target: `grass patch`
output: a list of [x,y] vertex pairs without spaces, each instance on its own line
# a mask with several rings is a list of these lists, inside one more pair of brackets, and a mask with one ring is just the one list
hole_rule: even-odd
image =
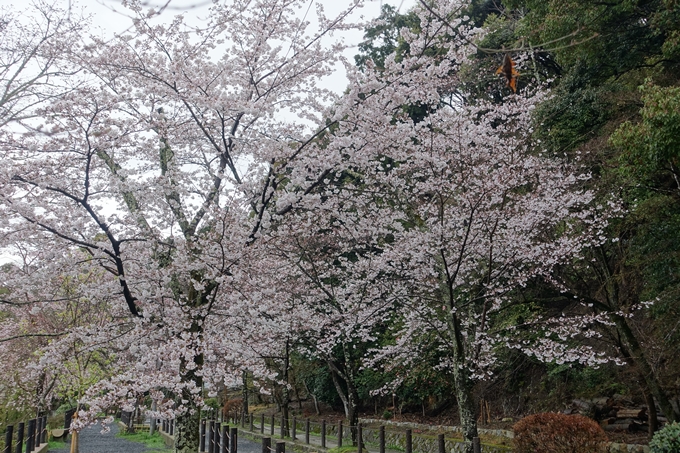
[[69,442],[65,442],[61,440],[49,440],[48,443],[48,450],[69,449],[70,447],[70,440]]
[[157,431],[152,435],[147,432],[143,432],[129,433],[120,432],[115,436],[135,442],[144,444],[146,447],[159,453],[171,453],[173,449],[166,447],[163,439]]
[[356,453],[357,451],[357,447],[355,446],[344,446],[340,447],[336,447],[328,449],[328,453]]

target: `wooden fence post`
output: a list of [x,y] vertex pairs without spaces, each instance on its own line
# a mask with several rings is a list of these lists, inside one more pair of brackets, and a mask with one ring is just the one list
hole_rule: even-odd
[[324,419],[321,424],[321,444],[322,448],[326,448],[326,420]]
[[6,428],[5,443],[5,447],[3,451],[3,453],[12,453],[12,445],[13,429],[13,425],[8,425]]
[[[199,430],[199,452],[205,452],[206,430],[206,421],[207,420],[203,419],[200,421]],[[167,431],[167,430],[164,426],[164,431],[168,432]]]
[[292,420],[292,427],[291,436],[293,441],[297,440],[296,439],[296,417],[293,417]]
[[357,447],[358,453],[363,453],[363,434],[362,425],[359,423],[357,426]]
[[36,419],[31,419],[28,423],[28,427],[26,439],[26,452],[31,452],[34,450],[35,434],[36,423]]
[[481,453],[481,445],[480,438],[478,437],[474,437],[472,442],[473,444],[473,452],[476,453]]
[[310,443],[310,421],[307,417],[305,425],[305,443],[308,444]]
[[405,448],[405,453],[412,453],[412,431],[411,429],[407,429],[405,435],[406,435]]
[[439,434],[438,437],[438,449],[439,453],[446,453],[445,442],[445,438],[444,434]]
[[270,452],[271,448],[271,438],[269,437],[263,437],[262,440],[262,453],[272,453]]
[[24,422],[20,422],[18,426],[17,435],[16,453],[22,453],[23,449],[24,433],[25,428],[25,424]]
[[260,433],[263,434],[264,434],[265,417],[264,412],[262,415],[261,413],[260,429]]
[[379,428],[379,453],[385,453],[385,427],[386,426],[382,425]]
[[206,437],[205,441],[206,445],[205,445],[207,453],[214,453],[213,447],[214,435],[214,431],[215,425],[214,420],[208,420],[206,423]]
[[285,437],[285,423],[286,421],[283,415],[281,416],[280,431],[280,435],[281,439],[284,439]]
[[34,449],[38,448],[40,444],[42,429],[42,425],[43,421],[41,416],[36,418],[36,423],[34,441]]
[[224,423],[221,428],[220,444],[220,448],[219,453],[227,453],[228,451],[228,440],[229,432],[228,434],[229,427],[228,423]]
[[337,434],[338,436],[338,440],[337,445],[338,443],[338,448],[342,447],[343,426],[343,423],[341,419],[338,424],[338,429]]
[[270,435],[273,436],[274,436],[274,431],[275,419],[275,415],[272,414],[271,419]]
[[237,453],[238,444],[237,439],[237,427],[236,429],[235,427],[230,429],[229,444],[229,453]]
[[48,418],[46,414],[44,417],[44,418],[42,438],[42,442],[40,443],[47,443],[48,441]]
[[276,443],[276,452],[274,453],[285,453],[285,443],[284,441],[280,441]]
[[249,419],[249,427],[251,432],[254,432],[254,415],[255,414],[251,413]]

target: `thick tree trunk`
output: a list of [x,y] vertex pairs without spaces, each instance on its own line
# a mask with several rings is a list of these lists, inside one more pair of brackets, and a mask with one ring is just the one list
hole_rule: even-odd
[[249,400],[248,383],[248,377],[247,370],[242,371],[242,383],[243,387],[242,392],[242,412],[243,416],[249,415],[249,405],[248,398]]
[[628,351],[629,358],[638,369],[647,386],[649,391],[658,404],[665,417],[670,421],[680,422],[680,412],[674,408],[668,396],[660,384],[647,360],[646,356],[641,346],[632,330],[624,317],[617,314],[610,314],[611,318],[614,322],[617,330],[620,334]]
[[[341,372],[335,363],[328,361],[328,363],[335,388],[343,404],[344,411],[351,431],[353,445],[357,444],[358,408],[359,400],[357,391],[350,376],[346,373]],[[346,389],[341,385],[340,378],[344,381]]]
[[461,324],[455,313],[451,313],[448,318],[448,323],[449,333],[453,347],[453,372],[455,389],[461,426],[463,430],[463,435],[465,443],[464,453],[474,453],[473,446],[473,439],[478,436],[477,426],[476,407],[473,396],[473,391],[474,383],[470,375],[466,358],[464,338]]
[[290,408],[290,392],[288,386],[289,379],[290,355],[290,345],[288,340],[286,340],[284,361],[283,366],[283,374],[282,403],[281,405],[283,422],[283,430],[286,436],[290,436],[290,429],[289,425],[290,413],[289,406]]
[[642,390],[648,409],[648,436],[651,441],[654,434],[658,428],[658,421],[656,409],[654,399],[647,389],[643,386]]
[[[175,453],[198,453],[200,438],[199,434],[201,409],[196,403],[194,399],[195,395],[191,393],[190,388],[184,388],[179,398],[182,404],[186,409],[183,413],[177,416],[175,422],[175,444],[174,449]],[[187,368],[187,363],[183,360],[180,366],[180,373],[182,382],[191,384],[199,389],[203,388],[203,378],[198,374],[202,369],[204,358],[201,353],[193,358],[194,363],[192,367]],[[200,325],[194,324],[192,330],[200,329]]]
[[[473,383],[470,378],[468,369],[464,366],[454,366],[454,379],[455,389],[461,426],[463,430],[463,436],[466,444],[465,449],[465,453],[473,453],[473,438],[478,437],[476,410],[476,405],[472,393]],[[454,364],[458,365],[457,360]]]
[[[152,437],[156,430],[156,420],[155,416],[151,416],[150,419],[150,434]],[[157,404],[155,400],[152,401],[151,409],[154,413],[155,412],[157,408]]]

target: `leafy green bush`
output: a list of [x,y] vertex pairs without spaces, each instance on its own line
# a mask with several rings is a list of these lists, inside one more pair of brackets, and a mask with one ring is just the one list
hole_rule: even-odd
[[651,453],[676,453],[680,452],[680,424],[675,421],[674,423],[667,425],[662,429],[656,432],[652,440],[649,445]]
[[514,425],[513,452],[518,453],[596,453],[605,452],[607,438],[601,427],[593,420],[580,415],[569,415],[554,413],[539,413],[524,418]]

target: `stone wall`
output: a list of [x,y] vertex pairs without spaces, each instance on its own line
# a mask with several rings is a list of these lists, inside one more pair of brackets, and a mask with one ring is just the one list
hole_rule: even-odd
[[[407,422],[399,422],[376,419],[362,419],[359,421],[364,424],[379,424],[388,427],[397,427],[402,430],[409,429],[427,431],[434,431],[442,433],[455,433],[459,434],[463,431],[460,427],[443,425],[429,425]],[[609,443],[607,453],[650,453],[649,447],[644,445],[634,445],[619,443]],[[423,441],[421,436],[413,436],[413,451],[419,453],[438,453],[438,446],[436,437],[434,440],[434,448],[427,442]],[[405,443],[405,434],[386,432],[386,441],[387,445],[394,445],[403,450]],[[479,434],[510,438],[514,438],[514,433],[510,430],[478,428]],[[483,445],[482,452],[506,453],[511,451],[510,447]],[[447,440],[446,445],[447,453],[458,452],[460,447],[458,442]],[[370,436],[374,436],[377,443],[378,430],[364,428],[364,438],[368,439],[367,432],[375,430],[375,434],[371,433]],[[373,442],[372,437],[368,442]]]

